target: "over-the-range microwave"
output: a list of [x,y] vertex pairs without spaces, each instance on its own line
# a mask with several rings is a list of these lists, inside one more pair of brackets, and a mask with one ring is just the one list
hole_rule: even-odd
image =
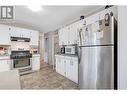
[[65,46],[65,54],[76,54],[76,46]]

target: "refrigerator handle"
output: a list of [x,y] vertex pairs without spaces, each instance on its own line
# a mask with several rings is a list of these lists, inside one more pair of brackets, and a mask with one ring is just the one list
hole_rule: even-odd
[[81,60],[82,54],[82,47],[78,47],[77,51],[78,49],[78,59],[79,65]]

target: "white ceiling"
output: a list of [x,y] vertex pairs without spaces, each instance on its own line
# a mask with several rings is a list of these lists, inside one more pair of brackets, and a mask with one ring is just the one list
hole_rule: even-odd
[[44,32],[55,31],[53,30],[57,29],[62,26],[75,20],[76,19],[77,19],[82,15],[86,15],[91,13],[92,12],[93,12],[102,7],[103,6],[43,6],[43,10],[42,10],[38,12],[34,12],[27,8],[27,6],[16,6],[15,9],[15,18],[16,22],[20,23],[26,25],[24,24],[29,25],[37,28],[42,32]]

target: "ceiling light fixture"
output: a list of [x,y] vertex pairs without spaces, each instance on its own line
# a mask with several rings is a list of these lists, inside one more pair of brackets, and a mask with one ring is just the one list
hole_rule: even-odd
[[27,7],[31,10],[35,12],[39,12],[38,11],[42,10],[42,6],[36,5],[28,5]]

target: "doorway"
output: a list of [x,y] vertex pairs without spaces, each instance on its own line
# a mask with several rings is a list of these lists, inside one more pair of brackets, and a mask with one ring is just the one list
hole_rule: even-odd
[[49,60],[49,38],[47,36],[44,41],[44,49],[45,47],[44,56],[44,63],[48,64],[49,62],[48,58]]

